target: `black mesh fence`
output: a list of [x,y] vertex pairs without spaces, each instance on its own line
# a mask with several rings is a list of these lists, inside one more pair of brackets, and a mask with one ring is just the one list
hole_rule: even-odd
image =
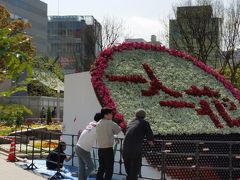
[[185,179],[212,180],[237,180],[240,176],[240,158],[239,154],[240,146],[240,142],[236,141],[210,141],[188,140],[156,140],[155,146],[153,148],[148,145],[146,141],[144,144],[144,156],[147,160],[150,165],[160,171],[163,177],[167,177],[172,179],[187,180]]
[[[240,136],[235,134],[229,135],[208,135],[176,136],[157,136],[153,147],[149,146],[147,142],[144,140],[143,149],[143,159],[142,170],[139,176],[143,177],[143,179],[162,180],[168,179],[175,180],[238,180],[240,177],[240,140],[239,142]],[[77,135],[56,133],[44,131],[40,131],[36,132],[31,132],[22,134],[21,132],[17,132],[15,138],[17,139],[16,143],[18,148],[16,148],[17,154],[22,153],[30,154],[29,159],[46,159],[46,155],[56,147],[61,137],[65,136],[68,137],[67,146],[70,150],[68,155],[72,156],[74,152],[74,148],[77,140]],[[124,162],[121,154],[123,139],[121,139],[119,144],[116,147],[115,164],[115,169],[114,173],[120,175],[126,176],[124,165]],[[151,168],[160,175],[153,177],[145,173],[148,168]],[[98,166],[97,148],[93,148],[93,159],[96,163],[96,169]],[[76,158],[71,163],[73,166],[77,165]],[[35,151],[32,157],[32,148]],[[34,139],[34,143],[30,142]]]

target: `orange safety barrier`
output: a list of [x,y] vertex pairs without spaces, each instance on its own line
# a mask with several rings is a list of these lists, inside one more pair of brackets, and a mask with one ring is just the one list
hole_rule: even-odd
[[9,154],[7,160],[7,161],[11,162],[15,162],[16,159],[15,154],[16,143],[16,139],[14,138],[13,137],[11,142]]

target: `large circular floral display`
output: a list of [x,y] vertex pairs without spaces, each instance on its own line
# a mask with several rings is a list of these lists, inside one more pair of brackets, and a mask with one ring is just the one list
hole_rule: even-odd
[[106,49],[102,52],[96,61],[91,71],[92,83],[96,93],[102,106],[107,106],[113,108],[115,112],[115,120],[119,123],[122,128],[126,128],[126,123],[133,119],[135,110],[139,108],[143,108],[147,111],[147,116],[152,127],[156,133],[165,134],[173,134],[234,133],[240,132],[240,109],[239,105],[240,95],[240,91],[237,89],[221,75],[210,67],[190,55],[180,51],[172,50],[160,45],[153,45],[141,43],[123,43],[123,44]]

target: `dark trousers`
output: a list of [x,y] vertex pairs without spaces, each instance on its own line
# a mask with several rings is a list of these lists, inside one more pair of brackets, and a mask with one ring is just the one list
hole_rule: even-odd
[[123,155],[125,168],[127,175],[127,180],[137,180],[141,170],[142,159],[141,155],[133,157],[132,155],[132,157],[127,155]]
[[98,151],[99,162],[99,166],[96,180],[110,180],[112,179],[114,163],[114,159],[113,148],[100,148]]

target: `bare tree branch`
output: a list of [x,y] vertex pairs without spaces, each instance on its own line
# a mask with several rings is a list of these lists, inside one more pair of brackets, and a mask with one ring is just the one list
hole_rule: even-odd
[[[105,48],[112,46],[120,42],[123,37],[124,37],[126,30],[124,25],[123,20],[119,19],[115,17],[105,17],[102,22],[101,25],[101,30],[97,31],[96,30],[94,31],[90,29],[89,28],[86,32],[86,38],[88,38],[89,46],[87,45],[85,45],[88,50],[90,45],[92,48],[92,44],[96,44],[96,45],[99,49],[99,51],[101,51]],[[96,49],[90,48],[91,51],[95,58],[98,54],[96,53]],[[126,35],[129,36],[129,35],[130,34]]]
[[236,0],[233,0],[230,4],[228,8],[224,10],[224,18],[222,38],[222,50],[220,54],[223,62],[221,69],[221,72],[224,73],[225,69],[228,68],[230,72],[230,79],[232,83],[236,83],[237,76],[237,72],[240,66],[240,59],[237,59],[236,53],[235,52],[238,47],[239,47],[240,43],[240,2]]
[[[217,61],[217,50],[220,43],[220,38],[221,19],[217,17],[222,17],[221,10],[219,9],[223,7],[220,2],[216,3],[212,0],[198,0],[194,1],[188,0],[183,0],[178,4],[180,12],[177,7],[173,7],[174,16],[176,20],[171,22],[175,24],[176,27],[175,32],[169,32],[176,35],[171,35],[169,41],[171,46],[178,49],[183,50],[190,53],[205,63],[211,63],[212,66],[218,66],[213,64],[213,63]],[[214,10],[215,6],[217,10]]]

